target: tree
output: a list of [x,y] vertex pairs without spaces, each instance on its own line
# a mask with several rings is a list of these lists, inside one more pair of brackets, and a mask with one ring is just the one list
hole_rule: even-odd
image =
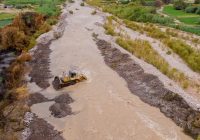
[[172,2],[172,0],[161,0],[164,2],[162,3],[168,4]]
[[184,0],[176,0],[174,3],[174,8],[177,10],[183,10],[187,7],[187,3],[184,2]]
[[196,4],[200,4],[200,0],[195,0],[194,3]]
[[161,0],[156,0],[155,3],[156,8],[157,7],[161,7],[163,3]]

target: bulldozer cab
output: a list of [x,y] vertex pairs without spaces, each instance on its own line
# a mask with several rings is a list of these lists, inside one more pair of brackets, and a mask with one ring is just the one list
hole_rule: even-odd
[[73,71],[69,71],[69,77],[72,78],[76,77],[77,75],[77,73]]

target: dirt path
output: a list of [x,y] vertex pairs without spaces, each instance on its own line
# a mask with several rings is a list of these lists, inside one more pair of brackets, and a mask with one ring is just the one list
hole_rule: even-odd
[[[105,16],[101,14],[91,15],[93,8],[80,6],[81,1],[79,0],[74,3],[67,6],[67,10],[73,10],[74,14],[69,15],[67,18],[67,25],[63,37],[53,42],[50,46],[52,52],[50,55],[50,69],[52,75],[58,75],[70,67],[75,66],[82,70],[88,78],[87,82],[80,83],[76,85],[68,87],[60,91],[55,91],[52,86],[51,86],[44,90],[41,89],[34,84],[30,84],[29,86],[32,92],[39,92],[47,98],[52,99],[62,93],[68,92],[74,101],[74,102],[70,104],[73,114],[62,118],[55,118],[50,114],[49,107],[56,102],[52,101],[34,104],[31,108],[32,112],[36,114],[39,118],[43,118],[57,130],[62,131],[62,135],[65,139],[72,140],[134,140],[132,139],[141,140],[139,139],[146,140],[189,140],[191,138],[183,133],[181,128],[177,126],[173,121],[162,114],[159,109],[150,106],[142,101],[136,96],[131,93],[128,88],[124,79],[123,79],[115,72],[106,65],[92,36],[93,32],[98,33],[100,38],[112,41],[112,38],[104,34],[104,28],[101,26],[104,22]],[[50,79],[50,84],[51,82],[53,79]]]

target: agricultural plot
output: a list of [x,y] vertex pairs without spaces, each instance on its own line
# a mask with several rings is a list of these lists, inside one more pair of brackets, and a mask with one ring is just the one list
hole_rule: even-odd
[[196,14],[191,13],[187,13],[182,10],[175,10],[172,5],[168,5],[164,7],[163,12],[171,17],[178,19],[180,22],[191,25],[197,25],[200,21],[200,16]]
[[52,2],[55,3],[59,3],[63,1],[61,0],[6,0],[5,3],[6,4],[10,5],[14,5],[29,4],[35,5],[42,4],[47,4]]
[[10,24],[15,16],[14,14],[4,13],[0,13],[0,28],[5,26],[6,25]]

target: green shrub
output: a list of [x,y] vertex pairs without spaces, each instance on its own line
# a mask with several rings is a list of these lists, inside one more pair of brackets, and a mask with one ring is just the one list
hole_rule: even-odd
[[36,10],[37,12],[44,15],[49,17],[52,16],[58,16],[60,13],[60,9],[55,5],[49,4],[45,4],[45,5],[37,7]]
[[25,4],[18,4],[14,7],[17,9],[20,9],[27,8],[27,5]]
[[131,3],[127,5],[115,5],[114,3],[111,9],[109,5],[108,7],[106,6],[104,7],[104,11],[109,12],[121,18],[133,21],[142,22],[150,22],[155,23],[166,24],[173,23],[173,19],[168,17],[164,17],[157,14],[156,13],[156,8],[144,6],[138,5],[134,3]]
[[197,9],[197,7],[195,6],[190,6],[186,8],[185,11],[187,13],[195,13]]
[[197,12],[195,13],[200,15],[200,7],[198,7],[196,11]]
[[128,4],[129,2],[129,0],[120,0],[118,1],[122,4]]
[[175,2],[174,0],[174,5],[173,5],[176,10],[183,10],[187,7],[187,3],[184,2],[184,0],[176,0]]
[[149,6],[154,6],[155,5],[155,1],[144,1],[146,2],[142,5]]
[[94,12],[93,10],[91,14],[94,15],[97,13],[95,9]]
[[200,4],[200,0],[195,0],[194,3],[196,4]]

